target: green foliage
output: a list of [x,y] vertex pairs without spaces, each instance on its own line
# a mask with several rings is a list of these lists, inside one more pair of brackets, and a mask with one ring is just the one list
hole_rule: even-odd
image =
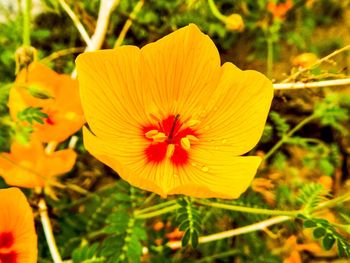
[[312,183],[308,183],[310,184],[305,184],[300,190],[298,194],[297,199],[303,206],[303,210],[305,214],[307,214],[311,212],[320,202],[325,200],[328,193],[328,191],[324,189],[324,187],[320,184]]
[[43,119],[48,118],[48,116],[47,114],[42,112],[40,107],[27,107],[22,111],[18,112],[17,117],[20,121],[27,122],[32,125],[34,121],[41,124],[45,124],[44,123]]
[[94,245],[88,246],[89,245],[84,245],[74,250],[72,254],[72,259],[73,263],[96,263],[105,262],[105,258],[103,257],[99,257],[97,256],[98,250],[98,246],[100,246],[96,243],[92,244]]
[[179,230],[184,232],[182,239],[182,246],[186,246],[187,244],[191,244],[192,248],[197,248],[199,235],[201,232],[201,218],[197,209],[192,203],[191,198],[180,198],[177,203],[181,206],[177,211],[177,220],[179,223]]
[[274,124],[277,131],[277,135],[280,137],[281,137],[290,129],[290,125],[287,123],[286,119],[282,117],[279,113],[272,111],[271,111],[269,116],[271,120]]
[[343,237],[330,222],[324,219],[318,218],[303,218],[304,222],[303,224],[304,228],[313,228],[313,235],[315,239],[320,239],[322,246],[325,250],[331,250],[335,243],[337,246],[338,253],[340,257],[346,256],[350,258],[350,244],[346,237]]
[[347,129],[340,123],[349,119],[349,111],[345,108],[341,107],[340,103],[342,95],[338,94],[329,94],[323,101],[316,104],[315,107],[314,112],[315,116],[319,118],[322,125],[328,125],[338,130],[344,134],[347,134]]

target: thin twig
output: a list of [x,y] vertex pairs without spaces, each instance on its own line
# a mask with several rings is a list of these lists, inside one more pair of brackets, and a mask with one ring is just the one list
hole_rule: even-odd
[[44,232],[50,252],[54,263],[60,263],[63,261],[62,260],[57,247],[53,233],[52,228],[49,217],[47,211],[47,206],[45,200],[41,197],[38,204],[39,208],[39,212]]
[[328,60],[334,56],[340,53],[350,49],[350,45],[348,45],[344,47],[335,51],[324,57],[320,59],[313,64],[308,67],[301,69],[284,80],[283,79],[282,83],[286,83],[292,80],[294,80],[301,74],[315,67]]
[[87,32],[77,16],[69,6],[64,0],[58,0],[59,3],[66,12],[68,15],[72,20],[75,26],[78,30],[83,39],[88,46],[90,45],[91,41],[91,40]]
[[131,26],[133,21],[136,17],[138,13],[141,9],[144,3],[144,0],[140,0],[135,6],[127,21],[125,23],[115,43],[114,48],[115,48],[122,45],[123,41],[124,40],[127,33]]
[[339,79],[322,81],[305,83],[300,82],[294,83],[279,83],[273,84],[274,89],[277,90],[285,90],[289,89],[291,90],[295,89],[314,88],[324,87],[339,86],[350,85],[350,78],[345,78],[343,79]]
[[[200,244],[232,237],[235,236],[260,230],[262,230],[270,226],[290,220],[293,217],[285,216],[277,216],[257,223],[242,227],[210,235],[200,237],[198,241],[199,241]],[[173,249],[177,249],[181,247],[181,241],[173,241],[168,243],[167,242],[167,246]]]
[[41,63],[47,63],[52,61],[63,56],[64,56],[76,53],[80,53],[84,51],[85,49],[85,47],[73,47],[69,48],[56,51],[49,55],[45,57],[40,60]]

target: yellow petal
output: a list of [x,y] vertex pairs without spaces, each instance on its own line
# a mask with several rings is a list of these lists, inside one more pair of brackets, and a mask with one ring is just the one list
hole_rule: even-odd
[[137,47],[128,46],[124,46],[111,50],[106,50],[94,52],[89,52],[79,55],[76,62],[82,101],[85,117],[93,133],[104,140],[109,139],[118,139],[121,141],[129,140],[136,136],[140,136],[141,125],[147,121],[147,117],[144,100],[147,94],[140,89],[140,65],[139,61],[140,51]]
[[205,198],[211,198],[211,197],[232,199],[233,198],[238,198],[249,186],[256,173],[258,167],[261,161],[260,157],[253,156],[243,157],[231,157],[220,152],[215,152],[211,153],[196,151],[196,154],[192,158],[190,166],[179,169],[178,174],[181,180],[181,185],[170,190],[168,194],[183,194],[196,197]]
[[148,91],[149,103],[154,103],[165,117],[171,114],[180,114],[182,119],[186,119],[199,112],[208,100],[218,81],[220,66],[220,59],[218,51],[209,37],[201,32],[194,24],[182,28],[153,43],[144,46],[141,50],[141,61],[142,65],[141,76],[142,82],[144,89]]
[[271,81],[266,78],[263,74],[252,70],[242,71],[230,63],[225,63],[222,68],[222,76],[219,84],[208,103],[205,111],[206,113],[201,120],[198,131],[201,135],[200,140],[201,147],[211,150],[220,149],[228,154],[239,155],[246,153],[254,147],[258,142],[262,134],[273,96],[273,90]]

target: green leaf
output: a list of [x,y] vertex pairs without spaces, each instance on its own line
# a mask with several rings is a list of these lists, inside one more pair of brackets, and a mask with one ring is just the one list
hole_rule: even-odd
[[310,220],[308,220],[304,221],[304,224],[303,224],[305,228],[312,228],[317,226],[317,225],[314,221]]
[[191,235],[190,229],[187,229],[185,232],[183,237],[182,238],[182,242],[181,240],[182,244],[182,247],[185,247],[189,242]]
[[326,230],[322,227],[316,227],[318,228],[314,229],[313,234],[314,238],[317,239],[322,237],[326,234]]
[[323,238],[322,243],[322,245],[324,249],[328,251],[329,250],[332,248],[335,242],[335,238],[330,234],[328,234]]

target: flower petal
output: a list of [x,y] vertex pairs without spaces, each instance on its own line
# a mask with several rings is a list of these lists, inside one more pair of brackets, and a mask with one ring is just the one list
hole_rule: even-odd
[[209,150],[220,149],[228,154],[239,155],[246,153],[256,145],[262,134],[273,96],[273,90],[271,82],[262,74],[253,70],[242,71],[231,63],[225,63],[222,68],[222,76],[219,85],[208,102],[204,113],[197,118],[202,122],[198,126],[198,131],[200,134],[200,146]]
[[200,31],[193,23],[172,33],[153,43],[144,46],[141,50],[142,78],[144,87],[147,91],[155,107],[155,115],[159,115],[158,118],[163,119],[169,115],[181,114],[183,118],[189,118],[193,114],[201,110],[206,103],[217,84],[220,72],[220,59],[218,51],[211,39]]
[[37,258],[37,238],[34,226],[34,219],[32,211],[23,193],[18,188],[0,189],[0,233],[11,233],[14,238],[14,243],[8,250],[16,253],[16,262],[22,262],[35,263]]
[[72,169],[75,163],[77,155],[74,150],[70,149],[66,149],[64,150],[56,151],[51,154],[47,155],[45,159],[45,165],[44,163],[42,174],[46,174],[45,175],[49,180],[49,177],[56,176],[67,173]]
[[121,141],[129,140],[136,136],[140,136],[140,129],[147,119],[145,111],[144,97],[147,95],[141,90],[140,67],[139,59],[140,51],[137,47],[129,46],[125,46],[112,50],[106,50],[94,52],[89,52],[79,55],[76,61],[82,101],[84,111],[86,119],[93,133],[99,137],[104,139],[117,139]]
[[261,162],[261,158],[256,156],[239,157],[235,157],[224,152],[218,151],[207,152],[197,149],[191,157],[191,165],[182,167],[178,170],[178,175],[180,179],[180,185],[170,190],[168,194],[182,194],[202,198],[213,198],[211,197],[231,199],[239,197],[249,186],[256,173],[257,169]]

